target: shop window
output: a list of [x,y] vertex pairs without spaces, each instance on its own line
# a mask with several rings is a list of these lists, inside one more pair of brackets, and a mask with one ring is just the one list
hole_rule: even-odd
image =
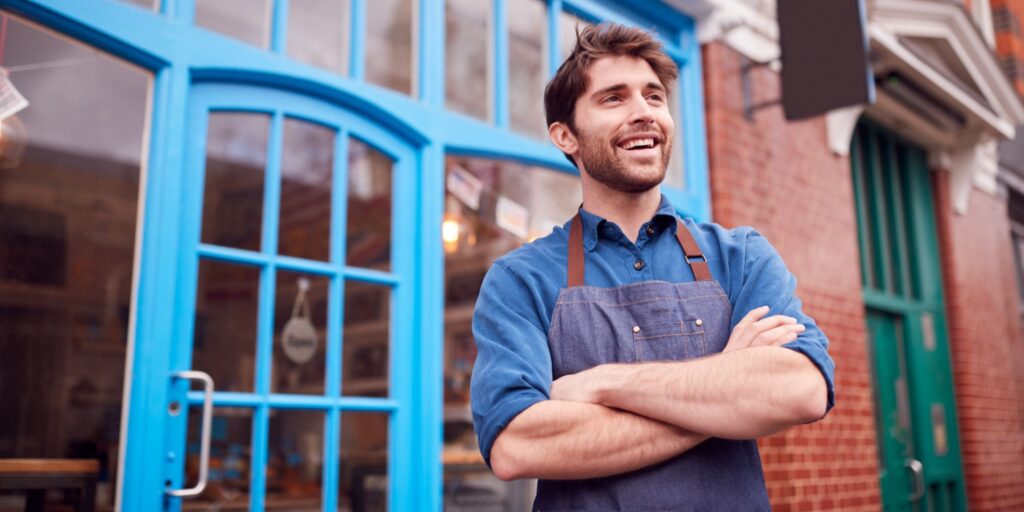
[[208,373],[215,381],[218,391],[252,392],[254,388],[260,268],[203,259],[199,265],[194,324],[193,369]]
[[[151,74],[87,46],[1,11],[2,66],[8,69],[10,82],[28,99],[28,106],[0,122],[0,402],[5,412],[0,425],[0,458],[84,458],[98,461],[95,506],[103,511],[112,507],[118,466],[123,388],[131,311],[139,200]],[[23,495],[3,491],[0,502],[19,510]],[[48,495],[52,502],[61,498],[59,491]]]
[[413,42],[415,32],[415,15],[414,0],[376,0],[366,2],[366,39],[364,47],[365,57],[365,80],[411,96],[415,91],[415,83],[414,74],[416,67],[415,46]]
[[348,280],[345,284],[342,377],[342,394],[346,396],[385,397],[389,396],[390,356],[391,293],[391,287]]
[[513,131],[547,141],[547,127],[544,116],[543,95],[548,73],[547,58],[547,10],[544,2],[537,0],[507,0],[506,4],[509,35],[509,103],[510,124]]
[[493,87],[494,81],[493,62],[493,3],[489,0],[445,0],[446,23],[445,32],[446,39],[445,72],[447,108],[486,121],[493,119]]
[[270,411],[269,433],[266,473],[266,501],[265,510],[276,510],[284,512],[317,512],[322,510],[323,448],[325,414],[320,411],[277,409]]
[[575,46],[577,38],[576,37],[577,30],[581,30],[587,26],[593,25],[589,21],[582,19],[575,15],[565,12],[561,12],[558,19],[560,39],[559,44],[561,61],[564,61],[569,55]]
[[389,509],[387,500],[390,490],[390,483],[388,479],[389,449],[389,417],[388,413],[341,411],[339,483],[339,510],[349,511],[384,511]]
[[288,56],[302,62],[343,75],[348,75],[349,41],[350,37],[349,26],[350,0],[299,0],[289,2],[287,22],[287,52]]
[[1011,228],[1011,240],[1014,259],[1014,265],[1019,291],[1019,304],[1022,314],[1024,314],[1024,195],[1009,187],[1007,204]]
[[[218,406],[214,408],[211,424],[210,454],[210,464],[207,488],[197,497],[192,499],[193,504],[212,503],[220,510],[236,510],[243,511],[249,509],[252,442],[253,411],[247,408]],[[185,481],[193,482],[197,481],[201,446],[200,439],[202,411],[200,407],[194,407],[189,410],[188,417],[189,421],[186,448]]]
[[446,206],[442,232],[445,255],[445,288],[444,459],[445,507],[451,509],[466,509],[472,505],[482,510],[508,510],[527,506],[531,501],[532,484],[528,482],[505,483],[497,480],[483,463],[474,433],[469,403],[469,384],[476,353],[472,330],[472,314],[484,275],[496,258],[536,238],[545,236],[573,216],[583,199],[578,177],[556,171],[509,162],[467,157],[449,156],[446,160]]
[[261,48],[269,48],[272,0],[195,0],[195,21],[196,25]]
[[283,129],[283,142],[281,166],[281,195],[278,254],[322,261],[329,260],[329,252],[332,186],[332,169],[334,162],[335,130],[308,122],[286,117]]
[[349,168],[346,241],[346,264],[350,266],[369,268],[386,271],[390,270],[391,260],[392,200],[391,202],[393,161],[386,155],[357,139],[349,139]]
[[312,395],[324,395],[325,387],[327,330],[327,313],[329,278],[278,269],[276,273],[273,360],[271,393],[294,393]]

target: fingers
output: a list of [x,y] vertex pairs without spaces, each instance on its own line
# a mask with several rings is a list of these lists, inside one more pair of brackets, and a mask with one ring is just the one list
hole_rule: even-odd
[[801,332],[805,331],[805,326],[801,324],[791,323],[787,322],[770,329],[763,331],[752,340],[750,346],[766,346],[771,345],[778,346],[795,340]]

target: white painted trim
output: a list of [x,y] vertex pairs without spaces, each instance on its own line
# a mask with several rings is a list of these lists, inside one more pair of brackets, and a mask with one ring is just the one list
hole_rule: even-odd
[[854,105],[856,106],[847,107],[830,111],[825,115],[826,129],[826,133],[829,147],[835,155],[848,156],[852,137],[858,121],[866,106],[864,105]]
[[986,42],[990,48],[995,48],[995,32],[993,19],[990,2],[989,0],[972,0],[971,11],[975,24],[983,36]]
[[743,0],[666,0],[667,4],[693,17],[697,22],[696,30],[699,42],[704,43],[718,40],[755,62],[765,63],[777,59],[780,54],[778,42],[778,25],[774,15],[774,0],[762,0],[763,9],[756,9]]

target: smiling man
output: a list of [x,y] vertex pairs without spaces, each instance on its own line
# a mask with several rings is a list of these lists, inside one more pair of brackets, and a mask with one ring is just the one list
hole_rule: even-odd
[[605,24],[583,29],[572,53],[546,88],[545,103],[550,139],[579,169],[584,199],[577,215],[549,235],[499,258],[487,273],[477,304],[473,324],[478,353],[472,380],[472,405],[476,430],[485,460],[501,479],[539,478],[534,510],[770,510],[755,439],[822,418],[833,405],[833,363],[827,352],[828,342],[795,295],[796,281],[768,241],[750,228],[728,229],[679,217],[658,188],[666,173],[675,127],[666,100],[678,70],[648,33],[637,29]]

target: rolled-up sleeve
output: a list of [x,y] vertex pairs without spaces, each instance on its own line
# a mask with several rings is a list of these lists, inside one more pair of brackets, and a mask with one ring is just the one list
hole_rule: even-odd
[[471,379],[471,403],[475,430],[483,458],[490,466],[490,453],[495,440],[505,427],[520,413],[534,404],[549,398],[551,383],[551,364],[546,334],[541,326],[540,317],[526,285],[506,268],[499,259],[491,268],[484,279],[473,317],[473,331],[477,348],[477,355]]
[[781,314],[793,317],[807,328],[795,340],[782,346],[806,356],[818,369],[824,378],[827,388],[827,413],[834,407],[834,362],[828,353],[829,341],[813,319],[804,312],[802,302],[796,295],[797,279],[787,268],[781,257],[773,246],[755,230],[738,230],[738,250],[731,255],[735,259],[729,264],[742,266],[742,284],[734,296],[733,327],[748,313],[755,308],[766,305],[770,307],[769,316]]

